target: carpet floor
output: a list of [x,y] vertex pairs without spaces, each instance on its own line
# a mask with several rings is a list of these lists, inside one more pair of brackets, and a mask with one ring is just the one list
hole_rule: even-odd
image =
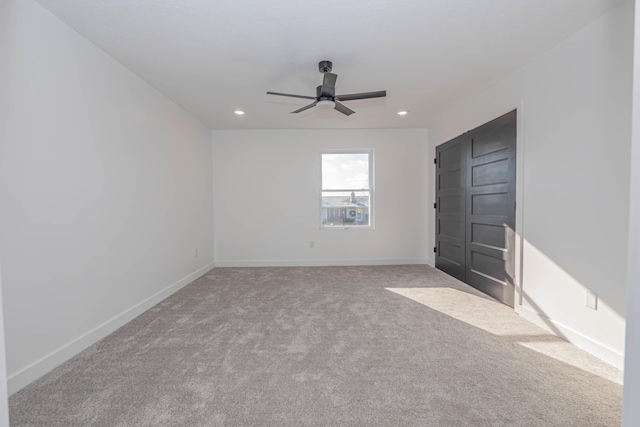
[[613,426],[620,425],[622,372],[520,318],[514,311],[439,271],[426,266],[375,266],[371,267],[216,268],[8,399],[12,426]]

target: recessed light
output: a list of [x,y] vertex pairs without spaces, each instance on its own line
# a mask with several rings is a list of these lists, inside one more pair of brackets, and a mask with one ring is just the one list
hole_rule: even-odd
[[401,116],[407,115],[408,113],[408,111],[406,110],[401,110],[400,112],[399,110],[397,114]]
[[243,115],[246,113],[242,110],[234,110],[234,113],[237,115]]

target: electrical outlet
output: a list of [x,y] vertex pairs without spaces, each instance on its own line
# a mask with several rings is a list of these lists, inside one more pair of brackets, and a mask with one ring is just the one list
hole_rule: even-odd
[[313,249],[314,247],[315,249],[315,241],[311,240],[309,243],[309,247]]
[[594,293],[588,290],[586,292],[585,303],[586,307],[595,310],[597,310],[598,298],[598,296]]

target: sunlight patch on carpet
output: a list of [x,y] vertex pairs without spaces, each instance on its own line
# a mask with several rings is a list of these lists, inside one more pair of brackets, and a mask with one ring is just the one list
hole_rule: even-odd
[[510,308],[503,304],[491,299],[451,288],[384,288],[387,290],[403,296],[448,316],[539,353],[618,384],[622,384],[623,374],[621,370],[611,366],[568,342],[544,330],[522,318]]

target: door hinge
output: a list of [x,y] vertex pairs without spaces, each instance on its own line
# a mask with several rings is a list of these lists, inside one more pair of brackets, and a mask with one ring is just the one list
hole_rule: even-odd
[[434,203],[433,208],[436,209],[437,209],[437,203]]
[[433,249],[435,254],[436,252],[437,254],[437,249],[435,246]]
[[434,158],[434,164],[437,164],[437,158]]

